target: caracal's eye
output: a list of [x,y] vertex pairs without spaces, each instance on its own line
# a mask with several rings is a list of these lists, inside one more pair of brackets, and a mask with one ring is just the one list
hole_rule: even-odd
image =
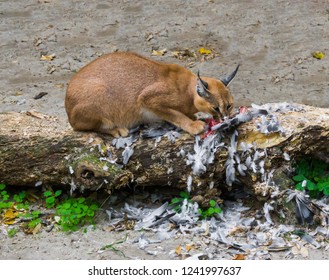
[[232,104],[228,104],[230,105],[227,105],[227,111],[231,110],[232,106]]
[[214,110],[218,113],[220,113],[220,108],[219,107],[215,107]]

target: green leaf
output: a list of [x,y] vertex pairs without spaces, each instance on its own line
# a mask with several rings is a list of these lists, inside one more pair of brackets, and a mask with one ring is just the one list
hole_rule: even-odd
[[305,189],[302,185],[302,182],[301,182],[297,184],[296,183],[295,188],[298,190],[303,191]]
[[18,231],[16,228],[11,228],[13,229],[9,229],[7,232],[9,238],[11,238],[15,236]]
[[57,190],[54,195],[56,196],[54,197],[57,197],[61,195],[62,194],[62,190]]
[[214,214],[215,212],[214,208],[212,207],[210,207],[207,212],[209,213],[206,213],[210,216]]
[[171,201],[172,204],[178,203],[180,200],[179,198],[173,198]]
[[301,182],[305,180],[307,180],[307,179],[303,174],[299,174],[295,176],[294,175],[293,180],[297,182]]
[[6,185],[1,183],[0,186],[0,190],[4,190],[6,187]]
[[22,203],[17,204],[16,206],[18,210],[23,209],[24,209],[24,204]]
[[38,216],[42,213],[38,210],[36,210],[31,213],[33,216]]
[[99,208],[97,204],[92,204],[89,208],[94,211],[98,210],[98,208]]
[[323,189],[323,193],[326,195],[329,195],[329,187],[327,187]]
[[215,200],[211,200],[210,199],[209,204],[211,207],[215,207],[216,203],[216,201]]
[[94,211],[90,210],[88,210],[86,214],[87,214],[87,216],[93,217],[94,215]]
[[180,194],[180,196],[184,198],[189,199],[189,193],[187,192],[181,191]]
[[54,206],[55,201],[55,197],[51,196],[50,198],[49,196],[46,200],[46,207],[50,208]]
[[298,162],[296,170],[298,174],[307,174],[309,169],[309,165],[308,161],[307,161],[304,159],[303,159]]
[[6,209],[11,207],[13,203],[14,202],[4,202],[0,201],[0,209]]
[[316,183],[315,185],[312,181],[308,180],[307,181],[306,188],[310,190],[316,190],[317,188]]
[[45,197],[48,197],[52,195],[52,192],[50,191],[45,191],[44,194]]
[[319,191],[323,191],[325,188],[329,187],[329,182],[325,181],[326,182],[320,182],[317,184],[317,188]]
[[28,227],[33,228],[39,224],[40,222],[41,224],[41,219],[39,218],[32,220],[28,223]]
[[222,209],[218,207],[215,208],[215,213],[221,213],[222,211]]
[[74,210],[73,208],[74,213],[79,214],[83,211],[79,208],[75,208]]
[[69,209],[71,207],[71,203],[70,202],[66,202],[64,203],[60,206],[64,209]]

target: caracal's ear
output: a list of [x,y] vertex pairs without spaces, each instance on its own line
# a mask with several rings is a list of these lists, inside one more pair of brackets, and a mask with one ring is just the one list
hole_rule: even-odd
[[227,87],[228,87],[235,77],[240,65],[239,63],[236,68],[231,74],[226,77],[222,79],[221,80],[222,83]]
[[203,98],[209,98],[208,84],[207,82],[202,80],[200,76],[199,72],[198,70],[197,77],[198,75],[197,80],[196,90],[199,96]]

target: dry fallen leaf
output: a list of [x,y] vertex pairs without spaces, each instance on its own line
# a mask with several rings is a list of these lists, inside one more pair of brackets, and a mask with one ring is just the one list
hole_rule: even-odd
[[178,51],[175,51],[171,52],[171,55],[176,58],[178,58],[180,54],[180,52]]
[[52,55],[42,55],[40,59],[40,60],[45,61],[50,61],[55,60],[53,59],[57,56],[54,54],[50,54]]
[[308,249],[306,247],[302,247],[300,250],[300,254],[301,254],[303,258],[307,258],[309,255]]
[[242,226],[237,226],[235,227],[234,227],[230,230],[229,235],[233,235],[246,232],[247,230],[248,229]]
[[14,205],[12,205],[11,208],[10,208],[5,212],[4,217],[3,223],[8,225],[12,225],[15,221],[15,220],[19,213],[19,211],[17,211],[14,207]]
[[51,74],[56,71],[56,68],[53,64],[51,67],[50,65],[47,69],[47,71],[50,75]]
[[163,56],[167,51],[167,49],[163,49],[161,50],[153,50],[152,52],[152,56]]
[[316,51],[312,53],[312,56],[317,59],[323,59],[325,56],[326,55],[322,52],[320,51]]
[[273,77],[271,81],[275,84],[280,82],[280,77],[276,76],[277,77]]
[[245,260],[246,259],[246,255],[244,254],[236,254],[233,258],[232,260]]
[[182,251],[182,247],[180,245],[176,247],[175,252],[177,255],[181,255]]
[[200,47],[202,48],[199,48],[198,52],[202,55],[209,55],[213,52],[211,51],[212,50],[206,49],[204,47]]
[[34,42],[35,46],[40,46],[38,45],[42,44],[42,39],[40,38],[36,39]]
[[40,230],[41,228],[41,223],[38,223],[34,228],[32,232],[33,235],[37,234]]
[[58,83],[60,84],[55,84],[55,87],[60,88],[64,88],[65,85],[62,83]]
[[195,244],[186,244],[186,246],[185,247],[187,252],[191,251],[192,250],[196,249],[196,248]]

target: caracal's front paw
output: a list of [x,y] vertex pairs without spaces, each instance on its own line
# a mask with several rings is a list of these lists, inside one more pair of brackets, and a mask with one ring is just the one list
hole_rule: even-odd
[[206,127],[206,123],[202,121],[198,120],[191,122],[186,131],[193,135],[197,135],[203,132],[204,130],[205,132]]

